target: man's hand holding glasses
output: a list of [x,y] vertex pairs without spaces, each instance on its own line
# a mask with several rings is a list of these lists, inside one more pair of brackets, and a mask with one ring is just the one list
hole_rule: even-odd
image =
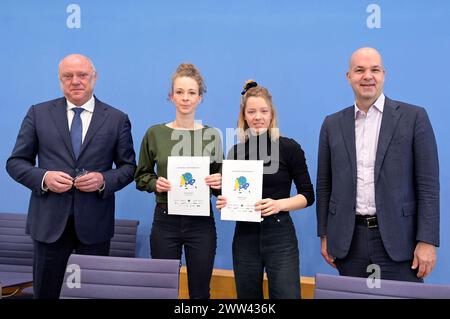
[[104,178],[102,174],[97,172],[87,172],[89,171],[82,169],[77,176],[74,178],[73,183],[74,187],[80,191],[85,192],[94,192],[99,190],[103,188],[104,182]]

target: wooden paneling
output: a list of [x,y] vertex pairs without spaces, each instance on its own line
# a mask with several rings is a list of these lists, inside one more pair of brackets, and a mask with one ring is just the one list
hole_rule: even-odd
[[[211,299],[236,299],[236,291],[234,279],[234,274],[232,270],[214,269],[210,287]],[[301,277],[301,291],[303,299],[312,299],[314,290],[315,279],[312,277]],[[189,297],[187,283],[187,276],[186,267],[182,266],[180,273],[180,280],[179,299],[188,299]],[[268,299],[268,284],[266,275],[265,274],[263,283],[264,293],[264,298]]]

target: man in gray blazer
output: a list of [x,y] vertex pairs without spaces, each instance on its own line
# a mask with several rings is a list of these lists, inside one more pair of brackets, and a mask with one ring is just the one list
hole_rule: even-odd
[[59,296],[69,256],[74,251],[79,254],[100,255],[108,255],[114,231],[115,192],[132,182],[136,165],[131,132],[131,124],[126,114],[98,100],[93,94],[97,76],[94,65],[87,57],[77,54],[72,54],[64,58],[59,65],[59,78],[64,97],[31,106],[22,123],[15,146],[7,162],[7,170],[11,177],[31,190],[27,221],[27,232],[31,235],[34,245],[33,284],[35,298],[58,298]]
[[354,91],[355,104],[325,118],[321,129],[318,154],[317,191],[317,211],[318,235],[321,239],[321,254],[327,262],[338,270],[341,275],[361,277],[368,277],[373,270],[380,270],[381,279],[412,281],[422,281],[432,270],[436,261],[435,247],[439,246],[439,168],[436,142],[431,124],[424,108],[389,99],[383,93],[385,71],[380,54],[374,48],[359,48],[351,56],[347,79]]

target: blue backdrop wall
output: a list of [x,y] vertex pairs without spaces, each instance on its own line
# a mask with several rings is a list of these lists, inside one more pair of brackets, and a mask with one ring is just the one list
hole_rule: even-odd
[[[22,120],[30,105],[61,96],[57,74],[57,63],[68,53],[79,52],[92,58],[99,73],[96,94],[100,99],[125,111],[132,121],[135,146],[137,153],[144,133],[151,124],[172,121],[175,109],[166,99],[170,84],[170,77],[179,63],[189,61],[197,64],[206,79],[208,91],[198,111],[198,119],[223,131],[236,123],[242,83],[251,77],[271,90],[278,109],[281,133],[299,141],[305,151],[312,179],[316,178],[317,145],[320,126],[325,116],[353,103],[352,92],[345,79],[349,55],[358,47],[371,45],[382,52],[387,73],[385,93],[390,97],[426,107],[436,134],[441,166],[441,245],[438,251],[438,263],[428,282],[450,284],[449,216],[450,164],[449,126],[450,110],[450,2],[446,1],[269,1],[265,0],[191,1],[86,1],[32,1],[2,0],[0,4],[1,73],[0,80],[0,135],[2,139],[0,146],[0,211],[27,213],[29,190],[11,180],[3,167],[12,149]],[[140,220],[138,239],[138,256],[149,257],[149,236],[154,204],[154,195],[138,192],[132,184],[117,194],[116,217]],[[292,212],[299,239],[302,275],[311,276],[318,272],[335,273],[322,259],[316,234],[315,205],[300,212]],[[215,267],[231,269],[231,245],[234,223],[221,221],[219,213],[215,211],[218,234],[218,243]]]

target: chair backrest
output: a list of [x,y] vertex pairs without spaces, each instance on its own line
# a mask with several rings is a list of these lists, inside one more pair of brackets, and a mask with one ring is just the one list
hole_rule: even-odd
[[104,256],[80,255],[72,254],[69,259],[67,270],[61,293],[61,298],[84,298],[107,299],[178,299],[180,260],[173,260],[133,258]]
[[[33,242],[30,236],[25,233],[27,215],[16,213],[0,213],[0,271],[28,272],[32,273],[33,257]],[[115,219],[115,231],[114,236],[111,240],[110,253],[111,256],[126,257],[135,257],[136,249],[136,244],[137,228],[139,224],[138,220]]]
[[123,257],[135,257],[136,251],[136,244],[137,228],[140,222],[137,220],[115,219],[115,229],[113,238],[111,240],[110,252],[110,256]]
[[314,295],[314,299],[395,299],[404,298],[435,299],[446,299],[450,298],[450,286],[442,285],[419,283],[402,281],[386,280],[380,280],[379,287],[370,288],[367,282],[367,278],[360,278],[352,277],[321,274],[317,274],[316,277]]
[[33,258],[33,244],[32,240],[28,234],[25,234],[26,222],[27,214],[9,213],[0,213],[0,271],[5,272],[19,272],[30,273],[32,272]]

